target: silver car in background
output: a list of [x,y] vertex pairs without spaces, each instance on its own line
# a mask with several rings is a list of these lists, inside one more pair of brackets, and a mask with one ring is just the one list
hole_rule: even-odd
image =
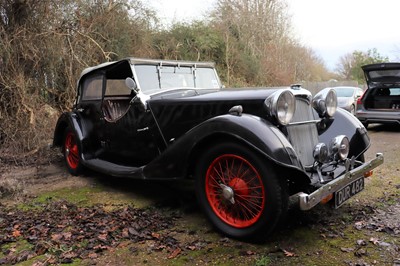
[[348,86],[337,86],[339,87],[335,87],[331,88],[336,91],[338,103],[338,107],[342,108],[348,111],[354,115],[357,108],[357,100],[363,95],[363,91],[361,88]]

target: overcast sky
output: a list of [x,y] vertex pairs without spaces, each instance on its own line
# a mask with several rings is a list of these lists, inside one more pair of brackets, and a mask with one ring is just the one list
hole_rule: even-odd
[[[329,69],[334,70],[341,56],[356,50],[366,51],[375,47],[382,56],[388,56],[391,61],[400,61],[400,32],[399,26],[400,0],[286,0],[289,5],[289,14],[292,18],[295,36],[301,43],[311,48],[322,58]],[[204,14],[212,8],[216,0],[146,0],[158,11],[158,15],[165,21],[201,19]]]

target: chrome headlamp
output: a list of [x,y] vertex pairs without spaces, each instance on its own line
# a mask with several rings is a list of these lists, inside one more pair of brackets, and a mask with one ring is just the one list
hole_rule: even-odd
[[266,106],[270,116],[274,117],[280,125],[286,125],[290,123],[293,117],[296,107],[296,103],[294,95],[288,90],[281,90],[274,93],[270,96],[264,102]]
[[326,88],[315,95],[313,99],[313,106],[321,118],[324,117],[331,117],[335,114],[337,107],[337,98],[336,91],[332,89],[328,88]]
[[349,144],[349,139],[344,135],[339,135],[331,140],[329,147],[330,154],[334,156],[335,159],[339,159],[342,160],[346,159],[349,153],[350,143]]
[[320,163],[324,163],[327,160],[328,156],[328,148],[325,143],[319,143],[314,147],[313,154],[314,159]]

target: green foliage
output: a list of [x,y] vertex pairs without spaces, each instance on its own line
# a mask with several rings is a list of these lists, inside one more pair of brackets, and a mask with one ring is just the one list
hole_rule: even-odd
[[361,68],[363,66],[369,64],[379,63],[384,62],[388,62],[390,58],[383,56],[381,56],[378,52],[376,48],[372,48],[374,49],[370,49],[366,52],[358,51],[354,51],[353,54],[353,60],[354,60],[352,69],[351,70],[351,77],[352,79],[357,81],[362,84],[366,82],[365,81],[364,74]]
[[389,60],[388,56],[383,56],[379,54],[376,48],[367,50],[366,52],[355,50],[351,54],[347,54],[340,58],[340,61],[338,65],[336,70],[342,79],[350,80],[354,80],[361,84],[365,83],[364,74],[361,67],[365,65],[384,62],[388,62]]
[[212,61],[218,64],[222,62],[222,58],[224,46],[221,36],[211,27],[204,22],[196,21],[190,24],[182,23],[177,23],[172,25],[171,29],[167,30],[163,30],[155,33],[153,39],[153,47],[157,53],[157,58],[167,59],[201,61]]
[[256,266],[267,266],[271,264],[271,258],[267,256],[264,256],[260,257],[260,258],[256,260],[255,265]]

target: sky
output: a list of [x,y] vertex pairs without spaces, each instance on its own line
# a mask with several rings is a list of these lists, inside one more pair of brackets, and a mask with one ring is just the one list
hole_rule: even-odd
[[[334,71],[341,57],[356,50],[366,52],[370,49],[376,48],[380,55],[389,57],[389,61],[400,61],[400,29],[396,27],[399,25],[400,0],[286,0],[288,4],[288,13],[291,18],[294,36],[302,44],[314,50],[317,56],[321,57],[329,69]],[[157,10],[159,16],[165,24],[183,20],[189,22],[194,19],[202,19],[207,11],[211,10],[217,0],[147,0],[147,2]]]

